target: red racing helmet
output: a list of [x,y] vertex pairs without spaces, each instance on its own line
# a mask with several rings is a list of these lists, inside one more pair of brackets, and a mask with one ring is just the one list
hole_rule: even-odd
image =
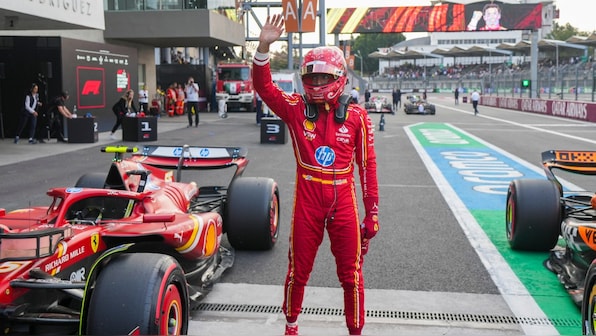
[[333,46],[325,46],[312,49],[305,54],[300,70],[304,89],[307,102],[317,104],[328,103],[332,105],[336,104],[347,83],[347,64],[342,51],[338,48]]

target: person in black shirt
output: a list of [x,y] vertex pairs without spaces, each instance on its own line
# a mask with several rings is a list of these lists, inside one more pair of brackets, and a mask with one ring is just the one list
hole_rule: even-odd
[[63,91],[61,94],[53,99],[51,105],[50,110],[52,118],[50,124],[50,135],[56,137],[58,142],[67,142],[63,134],[64,127],[63,124],[63,118],[72,119],[72,114],[66,106],[65,103],[69,98],[69,95],[67,91]]
[[392,95],[393,105],[394,109],[401,107],[401,90],[398,88],[393,90]]
[[136,115],[137,111],[133,102],[134,94],[134,90],[129,90],[113,105],[112,109],[117,119],[111,131],[110,135],[110,139],[114,140],[116,139],[115,134],[116,131],[120,126],[124,118],[128,114],[134,113]]

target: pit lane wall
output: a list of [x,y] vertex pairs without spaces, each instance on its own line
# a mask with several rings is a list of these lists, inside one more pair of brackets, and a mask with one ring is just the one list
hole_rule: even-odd
[[596,103],[585,102],[581,101],[549,100],[543,99],[505,97],[489,96],[481,96],[480,105],[496,107],[546,115],[591,122],[596,122]]

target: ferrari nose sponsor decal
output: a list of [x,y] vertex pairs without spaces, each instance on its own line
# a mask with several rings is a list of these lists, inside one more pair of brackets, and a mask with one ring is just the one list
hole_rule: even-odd
[[70,276],[70,281],[77,282],[81,282],[86,280],[85,273],[86,275],[86,269],[83,267],[71,273]]
[[319,146],[315,151],[315,159],[317,163],[324,167],[327,167],[333,164],[335,160],[335,153],[333,149],[327,146]]

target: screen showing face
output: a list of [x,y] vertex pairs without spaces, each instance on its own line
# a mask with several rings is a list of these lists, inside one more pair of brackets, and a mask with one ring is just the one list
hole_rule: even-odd
[[530,4],[504,3],[500,1],[482,1],[464,4],[441,1],[432,6],[408,6],[368,8],[331,8],[327,10],[327,32],[331,34],[427,32],[451,32],[475,30],[532,30],[542,27],[542,3]]

